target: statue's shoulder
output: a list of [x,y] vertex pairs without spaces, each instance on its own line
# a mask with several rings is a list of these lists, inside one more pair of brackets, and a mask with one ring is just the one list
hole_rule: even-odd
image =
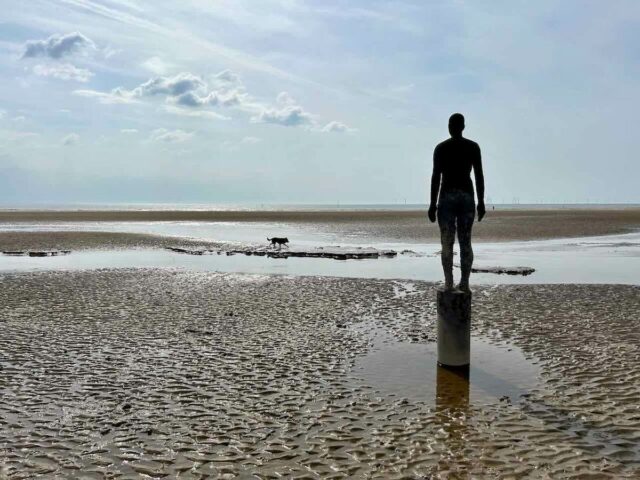
[[452,139],[450,138],[443,141],[436,145],[435,150],[436,151],[442,150],[447,148],[450,144],[451,146]]
[[477,149],[479,150],[480,148],[479,144],[476,142],[472,140],[465,138],[463,138],[463,139],[470,148]]

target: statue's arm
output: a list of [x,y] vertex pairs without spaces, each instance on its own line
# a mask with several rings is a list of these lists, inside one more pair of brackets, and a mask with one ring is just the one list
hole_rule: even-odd
[[477,153],[473,165],[475,180],[478,202],[477,208],[478,216],[478,221],[481,221],[485,215],[486,211],[484,203],[484,193],[485,187],[480,148],[478,145],[477,149]]
[[433,156],[433,168],[431,182],[430,205],[434,207],[437,205],[438,196],[440,187],[441,177],[441,169],[438,148],[435,148]]
[[478,204],[484,204],[484,192],[485,188],[484,181],[484,177],[482,165],[481,152],[478,145],[477,152],[473,166],[474,170],[475,180],[478,202]]

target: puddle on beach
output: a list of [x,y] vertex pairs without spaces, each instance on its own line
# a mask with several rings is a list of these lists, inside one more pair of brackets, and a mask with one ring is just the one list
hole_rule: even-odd
[[[372,387],[381,395],[391,395],[433,405],[437,407],[458,406],[471,403],[494,403],[499,400],[515,403],[526,393],[537,384],[540,371],[535,362],[527,359],[518,347],[507,345],[496,345],[485,339],[472,338],[471,347],[471,366],[468,372],[455,371],[437,366],[437,344],[433,342],[424,344],[397,341],[389,334],[380,329],[372,328],[365,333],[371,337],[373,345],[371,351],[363,357],[357,359],[351,371],[355,383],[360,382]],[[363,332],[363,327],[355,326],[354,330]]]

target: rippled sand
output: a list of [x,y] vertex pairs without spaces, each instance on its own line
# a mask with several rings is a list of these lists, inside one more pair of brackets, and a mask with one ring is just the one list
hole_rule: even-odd
[[[540,364],[541,382],[519,401],[473,403],[456,392],[436,404],[386,395],[355,381],[351,366],[373,347],[366,329],[384,329],[401,341],[426,342],[434,340],[435,284],[355,279],[237,275],[160,270],[104,270],[86,272],[7,274],[0,275],[0,477],[31,478],[40,473],[59,478],[177,477],[186,478],[421,478],[516,478],[527,474],[540,478],[598,477],[637,478],[640,473],[640,338],[639,334],[640,288],[628,286],[505,286],[477,289],[474,293],[474,333],[515,345]],[[357,323],[364,328],[344,328]]]

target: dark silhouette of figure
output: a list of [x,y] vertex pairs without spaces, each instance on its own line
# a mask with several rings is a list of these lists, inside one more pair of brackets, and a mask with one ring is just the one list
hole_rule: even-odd
[[475,216],[474,188],[470,174],[474,171],[478,202],[477,209],[479,222],[486,213],[484,201],[484,181],[480,148],[477,143],[462,137],[465,124],[464,115],[455,112],[450,118],[448,126],[451,138],[437,145],[434,151],[430,203],[428,215],[431,222],[435,222],[437,218],[441,233],[442,253],[442,262],[445,278],[445,289],[449,290],[453,289],[453,247],[457,231],[461,257],[461,278],[458,288],[464,291],[469,291],[469,278],[473,261],[473,252],[471,244],[471,231]]

